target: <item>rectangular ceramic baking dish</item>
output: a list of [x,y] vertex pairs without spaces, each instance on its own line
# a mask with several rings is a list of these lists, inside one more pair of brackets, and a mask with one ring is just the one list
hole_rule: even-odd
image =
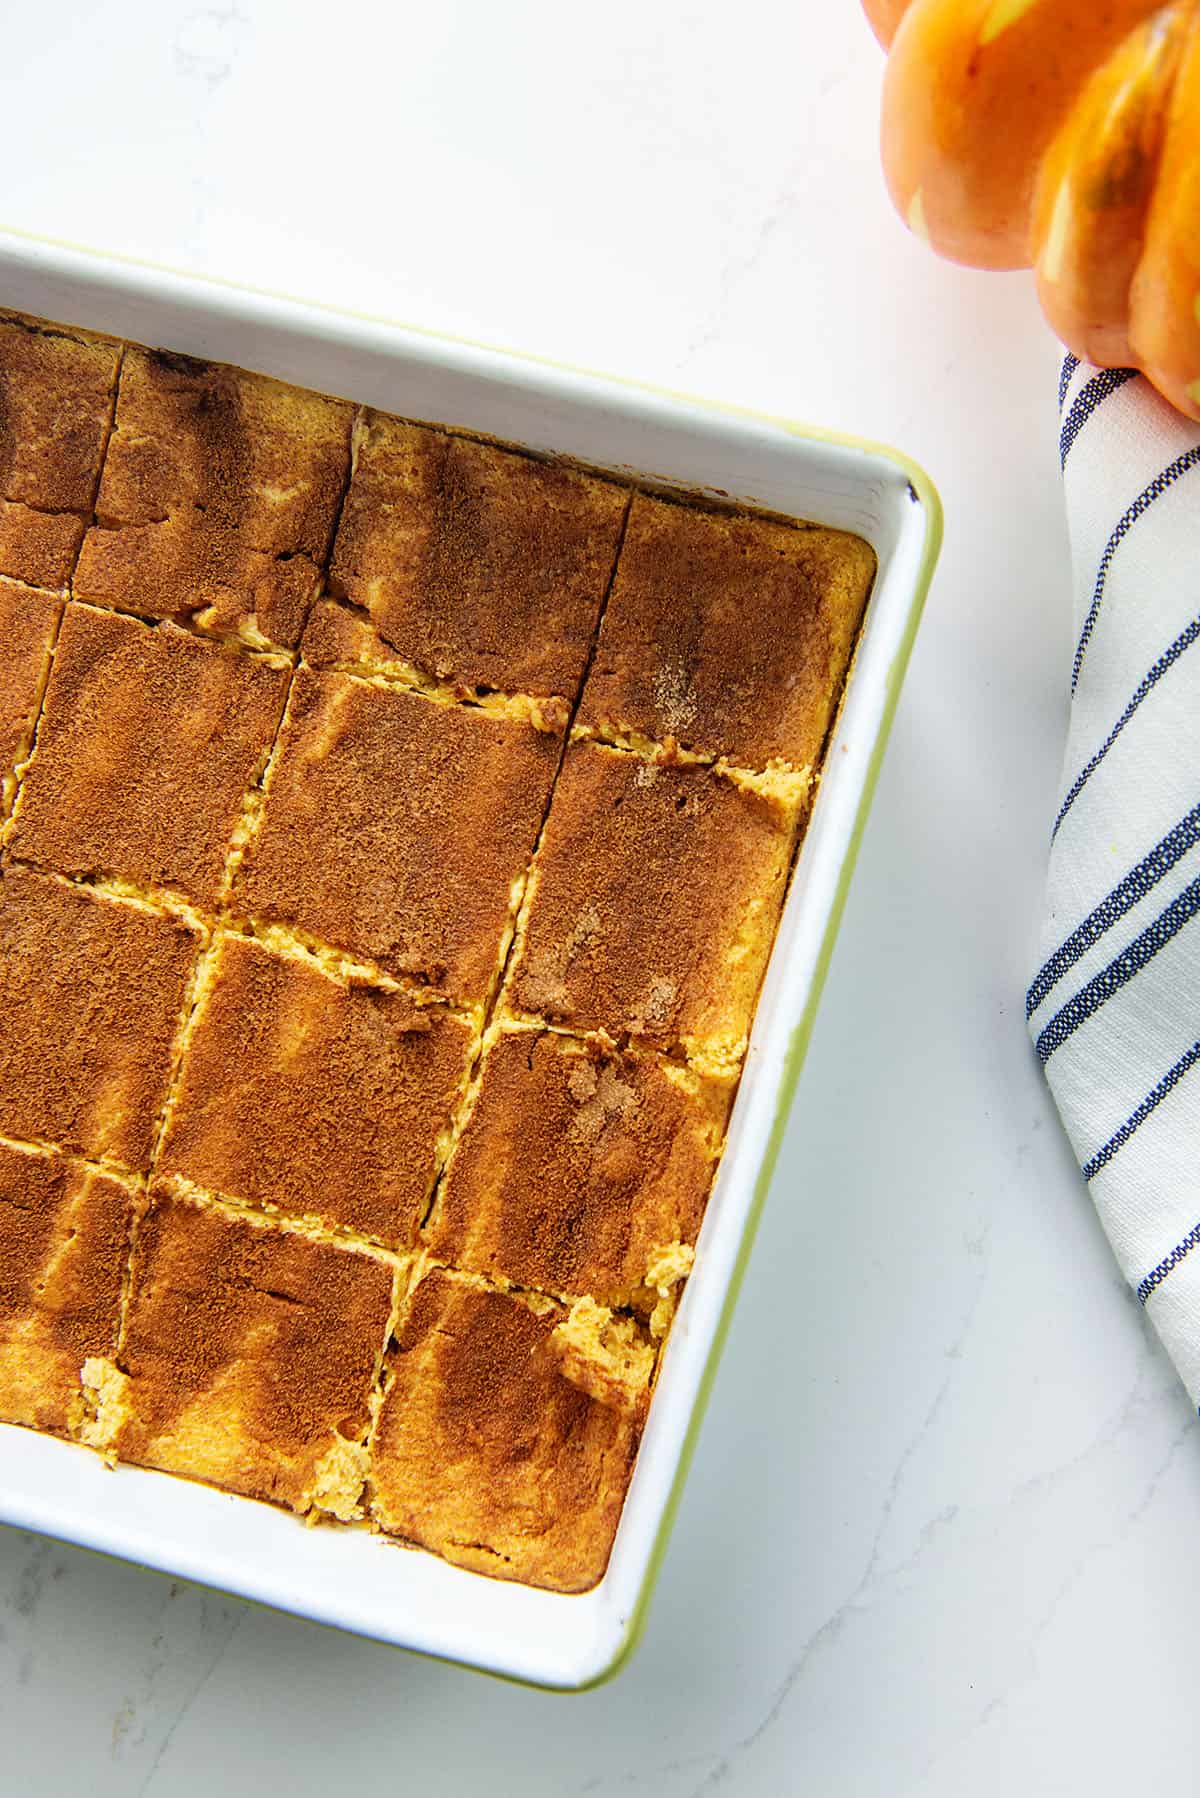
[[767,974],[726,1148],[699,1240],[696,1264],[672,1332],[608,1573],[589,1594],[562,1596],[489,1580],[356,1529],[304,1529],[291,1514],[158,1473],[123,1467],[112,1472],[84,1448],[0,1424],[0,1519],[358,1633],[547,1687],[581,1689],[613,1673],[632,1650],[643,1620],[797,1081],[897,696],[940,540],[940,502],[923,472],[894,451],[769,418],[732,411],[398,326],[0,231],[0,305],[259,371],[415,419],[443,423],[679,488],[712,494],[862,534],[878,553],[878,573],[850,679]]

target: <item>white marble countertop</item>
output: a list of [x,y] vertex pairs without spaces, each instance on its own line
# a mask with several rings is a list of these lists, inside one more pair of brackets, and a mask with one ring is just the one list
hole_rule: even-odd
[[697,1793],[986,1797],[1194,1787],[1200,1444],[1188,1404],[1112,1264],[1028,1049],[1021,1018],[1064,723],[1068,568],[1054,449],[1054,357],[1024,277],[983,277],[937,264],[892,219],[875,163],[879,59],[853,1],[610,0],[600,9],[529,0],[378,4],[251,0],[203,11],[172,0],[62,0],[8,10],[2,144],[7,224],[468,334],[892,440],[926,463],[946,503],[947,537],[792,1124],[642,1650],[615,1685],[581,1698],[542,1696],[365,1644],[20,1534],[0,1531],[0,1791],[28,1795],[367,1791],[682,1796]]

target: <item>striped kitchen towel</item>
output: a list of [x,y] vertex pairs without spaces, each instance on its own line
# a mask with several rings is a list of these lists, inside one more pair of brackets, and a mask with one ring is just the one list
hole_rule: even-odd
[[1075,617],[1071,715],[1061,797],[1053,827],[1041,964],[1028,993],[1027,1014],[1034,1043],[1116,1258],[1154,1322],[1196,1405],[1200,1398],[1200,646],[1200,428],[1177,414],[1131,370],[1100,371],[1067,356],[1060,381],[1061,450],[1075,574]]

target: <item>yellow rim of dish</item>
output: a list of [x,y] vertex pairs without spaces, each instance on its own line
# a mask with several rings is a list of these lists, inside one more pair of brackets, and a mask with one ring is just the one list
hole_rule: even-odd
[[[805,1006],[791,1036],[779,1084],[775,1113],[718,1320],[701,1375],[680,1454],[636,1600],[617,1651],[603,1669],[579,1685],[559,1686],[421,1650],[383,1643],[405,1653],[421,1654],[538,1691],[586,1692],[607,1683],[624,1668],[641,1639],[759,1225],[811,1036],[913,645],[941,547],[944,514],[938,490],[922,467],[906,454],[882,442],[800,422],[756,409],[708,399],[636,378],[609,375],[572,363],[372,313],[76,243],[0,224],[0,231],[15,239],[194,282],[233,293],[278,301],[335,317],[397,329],[436,342],[449,343],[682,402],[708,412],[765,423],[800,438],[868,453],[892,462],[908,479],[925,516],[925,540],[901,641],[887,674],[883,708]],[[277,1609],[263,1601],[242,1598],[259,1609]]]

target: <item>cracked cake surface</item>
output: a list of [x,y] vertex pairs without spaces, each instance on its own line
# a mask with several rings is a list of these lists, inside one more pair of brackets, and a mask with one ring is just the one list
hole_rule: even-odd
[[131,1188],[112,1176],[62,1156],[0,1142],[0,1419],[65,1434],[78,1422],[80,1402],[79,1376],[84,1360],[114,1351],[134,1200]]
[[0,816],[7,815],[16,797],[19,766],[30,751],[63,604],[61,597],[0,577]]
[[117,875],[140,885],[174,889],[208,908],[217,904],[229,847],[247,793],[267,760],[286,694],[291,669],[262,657],[240,654],[166,623],[154,629],[135,619],[73,603],[66,608],[38,730],[36,755],[25,778],[11,839],[15,855],[71,875]]
[[11,865],[0,875],[0,1134],[26,1140],[53,1142],[90,1157],[109,1159],[136,1170],[149,1164],[158,1113],[165,1099],[174,1043],[199,942],[198,932],[187,922]]
[[373,413],[366,424],[340,525],[331,568],[333,587],[365,610],[384,639],[401,655],[437,676],[502,691],[573,697],[580,679],[614,560],[628,496],[625,488],[550,462]]
[[797,822],[796,807],[737,786],[708,767],[657,762],[584,741],[569,747],[528,888],[528,911],[516,949],[513,995],[519,1009],[579,1028],[638,1038],[664,1049],[682,1048],[710,1069],[735,1068],[740,1063],[786,886]]
[[528,723],[494,717],[479,708],[436,705],[409,693],[337,673],[315,673],[301,667],[296,677],[259,828],[234,888],[235,902],[249,913],[289,923],[463,1003],[483,1002],[496,973],[516,887],[529,862],[557,768],[560,740]]
[[334,978],[301,953],[282,955],[243,937],[225,936],[209,965],[191,1028],[159,1162],[161,1171],[239,1200],[345,1226],[395,1247],[411,1242],[421,1221],[476,1038],[472,1026],[442,1005],[419,1004],[405,991]]
[[587,1589],[604,1571],[639,1440],[642,1416],[596,1400],[567,1375],[553,1339],[566,1314],[561,1305],[492,1289],[436,1268],[417,1283],[396,1339],[372,1444],[372,1511],[383,1527],[469,1568],[566,1591]]
[[349,468],[351,406],[234,368],[165,352],[134,349],[126,354],[120,377],[114,431],[104,463],[94,520],[84,540],[73,585],[77,597],[152,617],[191,620],[203,629],[256,643],[295,646],[315,594]]
[[318,1507],[352,1515],[359,1495],[328,1475],[360,1466],[352,1451],[367,1433],[368,1404],[392,1302],[393,1268],[360,1248],[324,1242],[247,1213],[178,1197],[159,1187],[137,1235],[125,1328],[118,1361],[100,1404],[99,1432],[105,1446],[119,1458],[204,1480],[304,1512]]
[[779,523],[738,513],[714,512],[640,495],[633,500],[621,555],[580,709],[580,726],[605,731],[632,729],[657,742],[673,742],[754,770],[781,763],[797,769],[816,768],[876,567],[874,554],[862,540],[839,531]]
[[570,1295],[590,1295],[610,1305],[626,1305],[650,1288],[649,1274],[668,1245],[694,1245],[718,1160],[731,1089],[648,1055],[623,1053],[547,1030],[499,1029],[485,1048],[478,1096],[455,1150],[423,1238],[436,1259],[519,1285]]
[[70,574],[91,508],[109,426],[120,352],[117,342],[65,327],[50,326],[15,314],[0,314],[0,573],[43,588],[61,588]]

